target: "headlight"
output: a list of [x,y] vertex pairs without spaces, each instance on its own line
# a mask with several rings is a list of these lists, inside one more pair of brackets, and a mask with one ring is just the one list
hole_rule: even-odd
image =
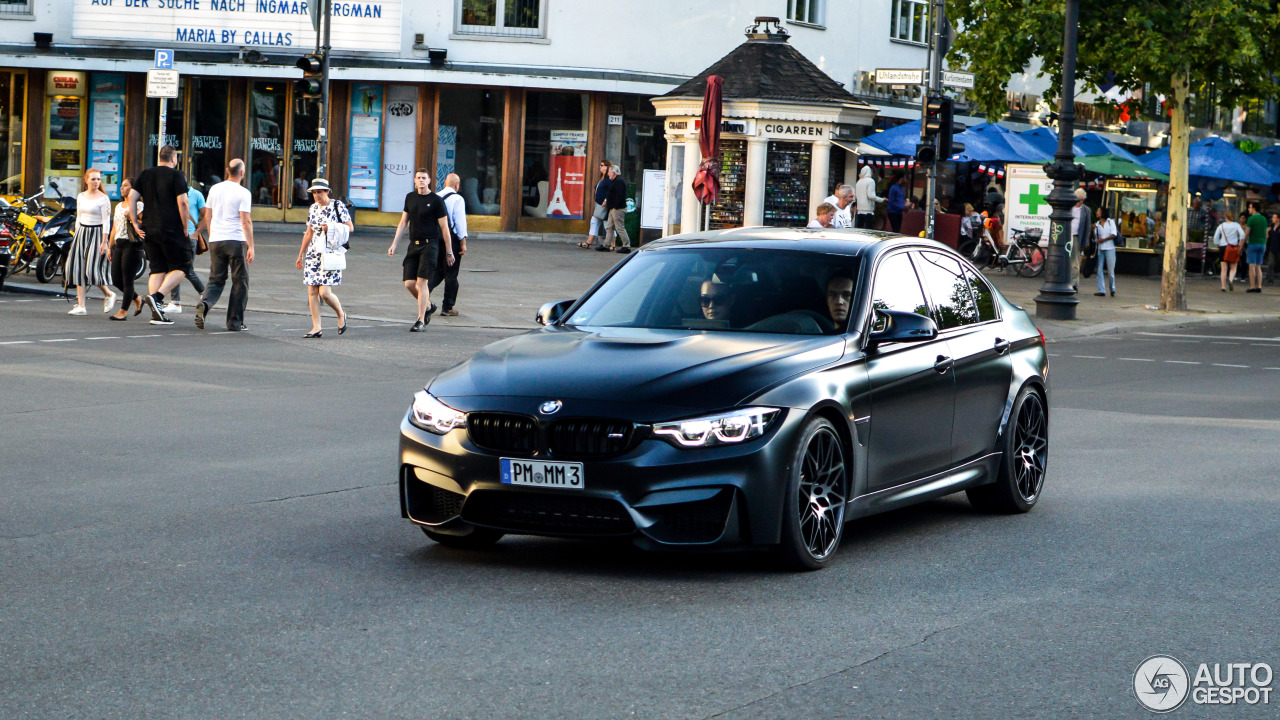
[[748,407],[720,414],[667,423],[658,423],[653,426],[655,434],[678,447],[691,448],[741,443],[761,436],[779,412],[777,408]]
[[42,238],[53,236],[57,233],[57,227],[51,227],[44,230],[41,234]]
[[415,394],[410,416],[411,422],[415,425],[430,432],[443,435],[456,428],[465,426],[466,418],[465,414],[446,405],[431,395],[425,389]]

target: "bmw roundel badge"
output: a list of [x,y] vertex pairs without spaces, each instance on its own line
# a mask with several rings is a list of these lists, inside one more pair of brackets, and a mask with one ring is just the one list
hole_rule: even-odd
[[539,408],[539,412],[544,415],[550,415],[559,411],[563,405],[561,401],[557,400],[551,400],[541,404]]

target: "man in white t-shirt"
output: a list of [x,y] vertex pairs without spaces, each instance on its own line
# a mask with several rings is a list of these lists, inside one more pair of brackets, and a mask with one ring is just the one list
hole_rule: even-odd
[[196,328],[204,330],[206,316],[219,299],[229,274],[233,282],[227,311],[227,330],[238,331],[245,329],[244,314],[247,305],[248,277],[247,267],[254,260],[254,242],[251,217],[252,193],[241,184],[245,174],[245,165],[242,159],[234,159],[229,162],[226,175],[228,179],[215,185],[210,189],[206,204],[208,212],[202,218],[200,230],[207,232],[211,267],[205,291],[197,308],[195,319]]
[[852,228],[854,224],[852,217],[852,208],[854,196],[854,189],[846,184],[841,184],[835,188],[832,195],[826,198],[824,202],[832,205],[837,209],[832,219],[831,227],[840,228]]

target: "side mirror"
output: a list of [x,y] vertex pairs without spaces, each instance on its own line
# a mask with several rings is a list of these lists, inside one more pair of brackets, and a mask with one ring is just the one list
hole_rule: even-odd
[[938,327],[932,319],[912,312],[889,310],[874,310],[877,315],[885,318],[885,325],[881,330],[870,333],[869,338],[869,346],[873,347],[881,343],[894,342],[912,342],[932,340],[938,336]]
[[566,299],[561,301],[548,302],[540,307],[535,317],[535,321],[544,326],[553,324],[559,320],[564,314],[577,300],[575,299]]

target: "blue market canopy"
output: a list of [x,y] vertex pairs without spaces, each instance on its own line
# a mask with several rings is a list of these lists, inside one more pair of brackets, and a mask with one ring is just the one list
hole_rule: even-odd
[[1280,176],[1280,145],[1274,145],[1248,154],[1247,157],[1254,160],[1274,174]]
[[[1038,127],[1031,130],[1019,132],[1018,136],[1048,156],[1052,156],[1056,153],[1058,144],[1058,134],[1050,128],[1044,127]],[[1077,141],[1072,145],[1076,155],[1085,155]]]
[[963,153],[952,157],[952,160],[988,162],[1041,163],[1050,159],[1051,155],[1046,155],[1025,139],[1004,127],[993,123],[985,123],[968,128],[965,132],[955,135],[954,141],[966,145]]
[[866,136],[862,139],[862,143],[878,148],[889,154],[910,157],[915,155],[917,145],[920,141],[920,120],[915,120],[878,133]]
[[1084,156],[1111,155],[1135,163],[1139,162],[1138,157],[1122,147],[1096,132],[1088,132],[1074,138],[1074,145],[1077,149],[1076,154]]
[[[1206,180],[1232,181],[1256,185],[1269,185],[1280,182],[1277,174],[1221,138],[1210,137],[1190,145],[1189,154],[1189,171],[1193,184],[1198,185]],[[1140,157],[1139,162],[1146,167],[1166,174],[1170,173],[1170,148],[1165,147]]]

